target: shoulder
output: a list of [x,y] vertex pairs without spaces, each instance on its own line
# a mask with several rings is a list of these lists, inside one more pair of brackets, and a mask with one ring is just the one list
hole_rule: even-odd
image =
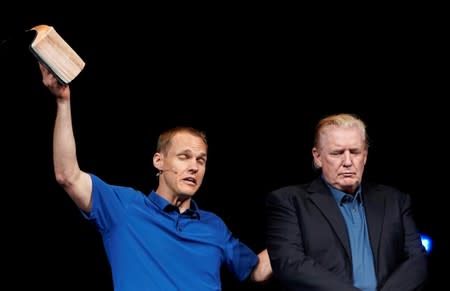
[[306,188],[307,184],[297,184],[295,185],[289,185],[283,186],[279,188],[273,190],[268,194],[281,196],[296,193],[304,192]]
[[367,195],[377,195],[385,197],[385,199],[394,200],[398,200],[403,201],[409,198],[409,195],[396,187],[389,185],[380,183],[366,182],[363,185],[363,192],[367,193]]
[[309,190],[310,186],[309,182],[308,184],[296,184],[283,186],[279,188],[275,189],[271,191],[265,196],[268,201],[272,201],[276,200],[281,201],[286,200],[299,199],[301,200],[308,197],[310,192]]
[[231,232],[224,220],[216,214],[210,211],[203,210],[199,210],[199,223],[195,225],[197,225],[197,230],[201,233],[207,233],[212,234],[213,238],[221,243],[228,240],[231,234]]
[[305,196],[315,192],[322,192],[327,190],[326,185],[319,176],[311,181],[304,183],[295,184],[283,186],[269,192],[268,196],[296,196],[300,195],[301,196],[305,195]]
[[202,221],[208,224],[222,227],[226,227],[224,220],[218,215],[213,212],[207,210],[199,209],[198,208],[198,212]]

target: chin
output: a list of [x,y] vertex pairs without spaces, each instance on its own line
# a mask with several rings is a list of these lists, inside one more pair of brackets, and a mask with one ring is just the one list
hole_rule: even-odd
[[359,184],[355,181],[349,182],[348,180],[347,182],[339,183],[339,185],[341,188],[346,190],[351,189],[355,189],[357,188]]
[[196,192],[196,190],[188,189],[190,190],[184,191],[182,190],[179,192],[184,194],[182,195],[189,196],[193,196]]

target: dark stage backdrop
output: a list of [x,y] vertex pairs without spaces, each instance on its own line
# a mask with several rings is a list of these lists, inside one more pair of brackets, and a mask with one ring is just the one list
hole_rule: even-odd
[[[3,11],[0,40],[8,39],[1,47],[1,118],[3,185],[2,237],[7,276],[18,289],[28,287],[62,290],[112,290],[109,268],[99,235],[82,217],[69,198],[56,183],[53,176],[51,144],[55,108],[54,99],[42,84],[37,63],[27,48],[32,36],[22,31],[38,24],[52,25],[86,61],[86,68],[72,84],[74,129],[78,145],[78,159],[83,169],[97,174],[110,183],[128,185],[147,193],[157,185],[152,160],[158,133],[175,125],[191,125],[207,131],[210,147],[208,168],[204,184],[196,198],[201,207],[219,214],[234,233],[256,251],[264,249],[264,196],[269,191],[285,185],[309,181],[314,175],[311,166],[312,129],[319,118],[330,113],[349,112],[358,114],[367,122],[371,145],[365,178],[392,185],[410,194],[413,200],[414,212],[419,229],[434,239],[434,247],[430,257],[430,291],[443,281],[438,265],[443,263],[447,252],[444,231],[448,217],[443,200],[447,192],[445,179],[447,153],[445,139],[448,129],[448,111],[440,101],[449,94],[443,92],[444,79],[439,68],[443,57],[440,38],[432,31],[439,26],[439,19],[397,18],[397,14],[380,17],[362,15],[353,21],[337,17],[332,21],[318,11],[308,20],[288,9],[230,9],[229,14],[213,8],[207,13],[182,13],[182,9],[155,9],[132,6],[93,11],[90,6],[68,14],[68,9],[52,13],[37,9]],[[261,286],[238,283],[224,270],[224,290],[277,290],[272,282]]]

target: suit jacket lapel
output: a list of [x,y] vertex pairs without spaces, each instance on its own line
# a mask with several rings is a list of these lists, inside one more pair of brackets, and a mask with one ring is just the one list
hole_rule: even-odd
[[377,251],[379,248],[380,239],[384,217],[385,209],[385,200],[384,196],[377,192],[375,188],[363,185],[362,193],[368,230],[369,236],[371,243],[372,251],[374,255],[375,262],[377,265]]
[[320,209],[322,213],[326,218],[335,232],[341,242],[349,257],[351,260],[351,255],[350,244],[348,238],[348,233],[346,227],[345,222],[335,201],[332,194],[328,188],[324,183],[320,177],[312,183],[308,189],[310,192],[310,197],[314,204]]

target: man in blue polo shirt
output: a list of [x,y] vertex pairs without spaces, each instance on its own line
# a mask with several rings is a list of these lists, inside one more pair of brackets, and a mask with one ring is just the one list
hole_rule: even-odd
[[271,275],[271,268],[266,249],[257,255],[230,232],[223,220],[214,214],[200,209],[192,198],[201,185],[206,168],[208,146],[204,133],[189,127],[178,127],[164,132],[159,137],[153,163],[158,172],[159,184],[156,190],[147,195],[132,188],[108,184],[95,175],[81,170],[77,162],[75,141],[72,125],[69,86],[61,84],[45,67],[40,64],[43,82],[56,97],[57,111],[54,129],[53,154],[56,179],[80,209],[85,217],[94,223],[101,234],[112,272],[114,289],[126,291],[161,290],[221,290],[220,270],[223,265],[240,281],[250,279],[258,282],[267,280]]

